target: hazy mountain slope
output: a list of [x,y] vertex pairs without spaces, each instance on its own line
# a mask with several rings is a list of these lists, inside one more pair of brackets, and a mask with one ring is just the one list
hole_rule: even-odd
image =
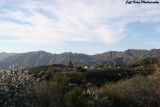
[[8,57],[0,62],[0,67],[5,68],[14,64],[17,64],[19,66],[32,67],[36,66],[47,65],[51,58],[52,58],[52,54],[42,51],[37,51],[39,52],[32,52],[24,53],[16,54],[12,56]]
[[0,54],[0,61],[6,58],[15,54],[16,53],[7,53],[3,52],[1,53]]
[[53,54],[42,51],[37,51],[39,52],[32,52],[17,54],[13,56],[8,57],[5,59],[1,61],[0,62],[0,67],[3,68],[7,68],[12,65],[15,64],[17,64],[19,66],[32,67],[44,65],[53,64],[63,64],[67,65],[69,61],[71,61],[75,64],[80,65],[88,64],[86,65],[92,64],[92,60],[93,58],[91,56],[83,54],[69,53],[65,52],[67,53],[57,54]]
[[[69,61],[72,61],[73,64],[78,65],[91,65],[104,64],[113,65],[111,66],[121,65],[128,64],[126,65],[133,64],[137,64],[145,57],[152,57],[159,56],[160,54],[160,49],[145,50],[129,49],[128,50],[119,52],[117,51],[113,51],[107,52],[100,54],[93,55],[79,54],[75,53],[67,52],[60,54],[53,54],[42,51],[33,52],[23,53],[16,54],[8,57],[0,61],[0,66],[1,68],[5,68],[9,66],[17,63],[18,66],[32,67],[44,65],[53,64],[63,64],[67,65]],[[1,55],[0,53],[0,57],[3,57],[2,53]]]
[[110,62],[110,65],[115,66],[113,65],[117,65],[128,64],[126,65],[132,64],[136,64],[140,63],[141,60],[145,57],[152,57],[159,56],[160,54],[160,49],[145,50],[129,49],[128,50],[121,52],[114,51],[106,52],[101,54],[93,55],[93,56],[97,61],[102,63],[102,61],[106,61]]
[[71,62],[78,65],[82,65],[87,64],[87,65],[89,64],[93,64],[94,59],[90,56],[85,54],[81,54],[73,53],[69,52],[68,54],[67,52],[65,53],[52,55],[55,56],[53,58],[50,62],[50,64],[68,64],[69,61],[73,61]]

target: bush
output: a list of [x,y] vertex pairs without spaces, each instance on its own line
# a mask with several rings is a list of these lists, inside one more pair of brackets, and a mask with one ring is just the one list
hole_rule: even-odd
[[81,88],[77,88],[77,87],[72,90],[66,95],[66,99],[67,107],[112,107],[112,102],[107,98],[109,97],[103,96],[105,97],[100,97],[95,91],[87,90],[87,91]]
[[89,94],[84,93],[85,91],[81,88],[75,87],[77,88],[72,89],[71,91],[66,94],[65,99],[66,103],[68,107],[88,107],[88,103],[87,105],[89,98]]
[[86,72],[87,70],[81,67],[77,67],[77,71],[80,72]]
[[89,92],[83,87],[78,87],[76,86],[72,87],[70,86],[68,78],[65,77],[65,76],[57,74],[56,73],[52,81],[42,81],[36,84],[33,91],[31,92],[29,97],[32,102],[38,107],[110,107],[110,103],[111,104],[107,97],[99,97],[98,94],[90,91]]
[[3,71],[1,72],[0,73],[0,107],[33,107],[34,105],[35,104],[31,104],[33,103],[29,101],[27,97],[28,93],[32,90],[32,86],[34,86],[35,79],[30,75],[28,75],[28,71],[11,71],[5,72],[7,71]]
[[134,106],[147,107],[155,107],[159,106],[160,98],[160,77],[150,76],[148,77],[138,76],[129,80],[123,81],[118,82],[118,83],[107,85],[103,87],[99,90],[99,94],[102,96],[106,95],[107,97],[108,95],[109,99],[113,99],[113,106],[116,107],[122,107],[126,106],[130,107]]
[[39,107],[63,107],[65,106],[64,99],[65,94],[69,91],[68,80],[68,79],[57,74],[55,74],[53,81],[43,81],[39,83],[36,84],[34,88],[34,90],[30,95],[31,100]]

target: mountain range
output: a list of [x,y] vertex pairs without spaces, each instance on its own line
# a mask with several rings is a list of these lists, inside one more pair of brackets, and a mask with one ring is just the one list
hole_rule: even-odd
[[70,61],[75,65],[95,65],[106,64],[111,66],[122,65],[127,65],[136,64],[140,63],[141,60],[146,57],[153,57],[160,56],[160,49],[143,50],[135,49],[129,49],[125,51],[111,51],[99,54],[92,55],[82,54],[77,53],[67,52],[60,54],[53,54],[43,51],[39,51],[23,53],[4,53],[6,52],[0,53],[0,68],[7,68],[12,65],[15,64],[19,65],[17,66],[33,67],[45,65],[56,64],[62,64],[67,65],[69,62]]

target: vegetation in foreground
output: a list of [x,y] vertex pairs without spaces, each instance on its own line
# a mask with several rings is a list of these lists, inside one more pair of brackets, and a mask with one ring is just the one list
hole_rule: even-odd
[[18,70],[4,71],[0,73],[1,78],[0,85],[1,92],[0,93],[0,106],[3,107],[159,107],[160,97],[160,83],[159,68],[159,64],[158,60],[154,63],[147,60],[147,63],[145,60],[141,65],[134,67],[126,67],[107,69],[84,69],[81,67],[74,67],[70,62],[69,66],[56,65],[39,67],[40,68],[35,68],[28,71],[21,72]]

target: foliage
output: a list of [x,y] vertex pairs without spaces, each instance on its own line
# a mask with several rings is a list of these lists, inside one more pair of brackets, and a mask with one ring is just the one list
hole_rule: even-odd
[[[144,65],[138,65],[130,67],[121,66],[120,68],[116,67],[109,69],[94,69],[84,69],[81,67],[74,68],[72,62],[70,62],[70,66],[54,65],[42,66],[39,68],[33,68],[30,72],[26,74],[22,72],[17,72],[13,74],[8,75],[5,71],[5,76],[2,71],[0,74],[1,79],[0,81],[1,85],[0,90],[0,106],[4,107],[17,105],[15,106],[33,107],[31,106],[38,107],[158,107],[160,104],[160,77],[155,75],[154,69],[154,64],[150,63],[144,63]],[[160,60],[154,59],[155,60],[150,62],[155,62]]]
[[75,87],[75,88],[71,90],[67,93],[65,97],[66,105],[69,107],[86,107],[89,105],[87,104],[90,96],[88,95],[90,94],[85,94],[83,89],[79,87]]
[[51,81],[42,81],[36,85],[35,84],[34,90],[30,95],[30,100],[35,103],[38,107],[102,107],[102,105],[105,105],[105,107],[110,107],[111,104],[107,97],[103,97],[101,98],[98,96],[99,95],[93,92],[95,91],[89,92],[85,89],[87,88],[81,87],[70,87],[68,79],[64,76],[57,74],[53,77],[55,78]]
[[85,69],[81,67],[77,67],[77,72],[86,72],[86,69]]
[[73,67],[73,63],[70,61],[69,60],[68,66],[72,72]]
[[125,107],[123,106],[131,107],[129,106],[136,107],[157,107],[159,106],[160,98],[160,77],[150,76],[148,77],[138,76],[129,80],[121,81],[117,83],[113,84],[110,84],[103,87],[99,90],[99,94],[102,96],[106,95],[107,96],[111,99],[113,100],[113,106],[116,107]]
[[60,107],[65,105],[64,101],[64,97],[66,93],[69,89],[68,82],[67,78],[59,76],[57,73],[54,77],[55,78],[51,81],[42,81],[36,85],[35,84],[34,91],[30,94],[32,95],[30,95],[32,99],[31,100],[33,99],[33,103],[34,101],[38,107]]
[[32,90],[32,86],[34,86],[34,82],[35,82],[34,78],[32,78],[29,74],[28,76],[27,71],[2,71],[4,72],[0,72],[0,79],[1,77],[0,82],[0,107],[32,107],[35,105],[29,101],[27,97],[27,96],[30,92]]

